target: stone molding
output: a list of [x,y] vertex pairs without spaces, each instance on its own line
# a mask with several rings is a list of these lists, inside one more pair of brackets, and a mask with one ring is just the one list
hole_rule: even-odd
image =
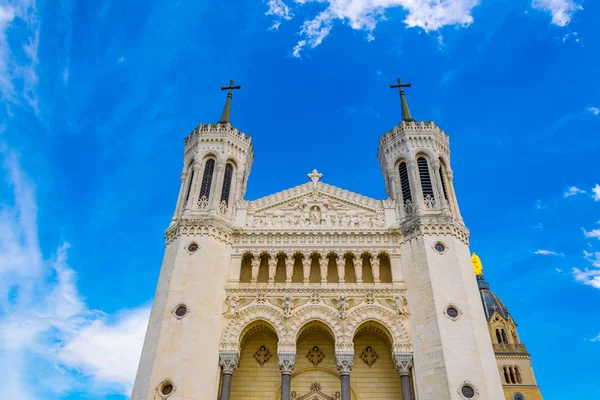
[[216,219],[204,219],[196,218],[192,219],[184,218],[180,218],[171,226],[166,231],[165,236],[166,244],[168,245],[177,239],[182,236],[208,236],[227,244],[232,244],[232,231],[225,223],[221,223]]
[[405,375],[410,375],[410,371],[413,366],[413,353],[401,352],[403,353],[394,353],[393,358],[395,370],[402,376]]
[[[335,289],[281,288],[263,289],[239,288],[241,289],[226,289],[227,295],[225,306],[231,308],[231,302],[236,301],[235,312],[224,312],[229,321],[222,334],[220,348],[223,351],[239,352],[240,344],[247,327],[256,322],[263,322],[272,327],[278,337],[278,352],[295,352],[297,338],[305,325],[313,321],[318,321],[327,327],[333,335],[336,351],[347,351],[353,348],[353,338],[357,331],[367,324],[379,323],[384,328],[381,332],[387,337],[394,352],[412,352],[412,347],[408,325],[408,315],[399,314],[396,307],[398,296],[405,300],[405,291],[401,289]],[[343,318],[338,304],[344,296]],[[340,296],[342,292],[347,294]]]
[[233,371],[238,367],[239,357],[239,353],[235,351],[220,351],[219,356],[219,363],[223,370],[223,374],[233,374]]
[[399,227],[402,232],[402,238],[401,243],[409,241],[419,236],[438,236],[447,235],[455,237],[468,246],[469,242],[470,232],[466,227],[452,216],[442,215],[429,216],[425,215],[415,215],[409,219],[405,219],[403,223]]
[[336,364],[338,372],[341,376],[346,375],[350,375],[353,367],[353,363],[354,353],[347,352],[341,353],[336,352],[335,359],[336,357]]
[[398,232],[389,230],[373,232],[365,231],[304,231],[290,232],[277,231],[268,232],[260,231],[252,232],[235,229],[232,242],[235,250],[240,251],[250,248],[254,250],[263,249],[267,251],[274,249],[299,249],[295,251],[302,251],[308,246],[321,248],[331,248],[334,253],[336,248],[362,248],[380,251],[397,252],[401,241],[401,237]]
[[296,356],[295,352],[278,352],[278,365],[282,375],[291,375],[293,372],[295,364]]

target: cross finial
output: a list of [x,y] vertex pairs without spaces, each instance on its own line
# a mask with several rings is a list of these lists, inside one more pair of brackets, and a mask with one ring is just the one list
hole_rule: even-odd
[[225,87],[221,87],[221,90],[228,90],[227,98],[226,101],[222,114],[221,118],[220,123],[229,123],[230,121],[230,116],[231,102],[233,90],[240,89],[242,89],[240,85],[235,86],[234,84],[234,80],[230,80],[229,86]]
[[402,121],[414,121],[410,113],[405,96],[404,87],[411,87],[411,84],[403,84],[401,78],[397,78],[397,82],[399,82],[395,85],[390,85],[390,88],[394,89],[397,88],[399,89],[399,93],[401,106]]
[[313,182],[313,186],[317,186],[316,185],[319,180],[323,175],[324,174],[319,173],[315,168],[311,173],[307,175],[311,180]]

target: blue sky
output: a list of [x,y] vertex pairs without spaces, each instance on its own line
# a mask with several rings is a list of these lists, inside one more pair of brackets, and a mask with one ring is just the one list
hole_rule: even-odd
[[378,137],[400,120],[398,97],[388,86],[399,76],[413,85],[406,93],[415,119],[434,120],[450,135],[455,186],[464,219],[472,234],[471,246],[482,258],[485,276],[519,323],[520,338],[527,344],[545,400],[600,397],[597,381],[597,361],[600,357],[600,119],[600,33],[597,25],[600,3],[589,0],[380,0],[377,7],[360,0],[119,1],[0,1],[0,156],[2,167],[0,191],[0,374],[5,378],[5,396],[22,399],[123,399],[130,392],[164,248],[163,234],[172,215],[179,188],[183,139],[199,122],[217,122],[225,98],[218,88],[233,79],[244,87],[234,95],[232,124],[253,137],[255,157],[246,198],[253,199],[303,183],[313,167],[324,173],[324,182],[376,198],[386,198],[376,155]]

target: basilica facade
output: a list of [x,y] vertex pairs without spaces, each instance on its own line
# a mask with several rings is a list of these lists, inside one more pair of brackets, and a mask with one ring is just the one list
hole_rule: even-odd
[[422,400],[469,399],[492,400],[541,400],[526,348],[519,340],[512,316],[484,279],[479,259],[469,251],[469,232],[463,223],[453,186],[448,135],[433,122],[413,121],[399,80],[402,121],[380,137],[378,155],[388,198],[377,200],[327,184],[317,169],[309,173],[305,184],[251,201],[243,199],[254,155],[252,139],[230,123],[232,90],[237,88],[232,81],[220,122],[199,125],[185,138],[181,185],[175,212],[166,234],[166,250],[131,399],[212,400],[367,400],[382,399]]

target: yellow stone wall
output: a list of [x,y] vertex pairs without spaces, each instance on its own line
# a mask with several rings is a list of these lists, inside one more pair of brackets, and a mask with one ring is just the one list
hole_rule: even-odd
[[524,396],[525,400],[543,400],[539,388],[535,387],[531,387],[516,385],[511,385],[509,386],[505,385],[503,387],[505,395],[505,400],[513,400],[516,393],[520,393]]
[[[390,346],[379,336],[369,332],[359,333],[355,336],[354,344],[355,354],[353,364],[353,369],[351,375],[351,386],[355,393],[358,400],[368,400],[401,399],[401,392],[400,375],[394,368]],[[370,367],[360,358],[361,353],[367,346],[371,346],[379,356],[376,362]]]
[[[281,377],[277,361],[277,338],[273,333],[266,331],[262,331],[244,341],[241,351],[239,365],[232,375],[232,379],[231,400],[273,400],[275,395],[279,389],[281,384]],[[253,356],[262,344],[271,351],[272,358],[261,367]]]
[[[340,379],[337,370],[335,359],[335,352],[333,340],[330,336],[322,332],[309,330],[301,335],[298,340],[296,348],[296,360],[294,373],[291,382],[291,390],[296,392],[299,397],[309,392],[311,384],[316,382],[321,384],[322,392],[330,396],[332,396],[341,389]],[[315,345],[324,353],[325,357],[316,367],[308,360],[306,356]]]

